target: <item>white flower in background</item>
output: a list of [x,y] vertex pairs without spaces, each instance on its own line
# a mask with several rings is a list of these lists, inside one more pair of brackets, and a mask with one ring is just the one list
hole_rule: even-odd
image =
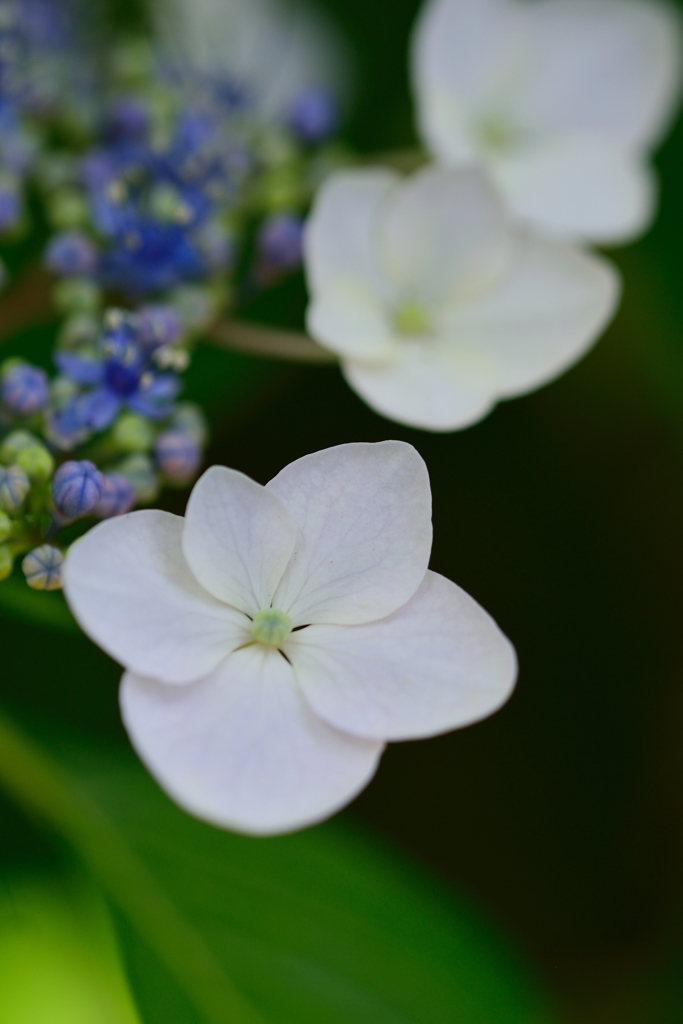
[[468,426],[485,416],[499,399],[517,396],[537,388],[559,375],[583,355],[613,314],[619,291],[616,273],[606,261],[562,243],[531,237],[512,228],[497,194],[481,170],[431,167],[405,179],[384,168],[337,172],[320,188],[306,228],[304,251],[310,302],[307,318],[308,331],[317,340],[340,355],[346,380],[370,406],[391,419],[430,430],[450,430]]
[[681,33],[676,10],[649,0],[428,0],[417,22],[413,38],[412,69],[419,130],[428,148],[440,159],[455,166],[483,160],[503,190],[516,217],[554,234],[607,243],[626,241],[644,230],[654,214],[656,187],[647,159],[669,126],[679,94],[681,63]]
[[138,511],[97,525],[71,547],[65,562],[64,585],[69,604],[85,632],[126,667],[121,694],[123,718],[137,752],[163,787],[187,810],[220,825],[259,835],[286,831],[318,821],[347,803],[372,777],[386,741],[434,735],[472,722],[496,710],[511,693],[516,671],[514,650],[487,613],[455,584],[427,569],[432,540],[430,487],[425,463],[410,445],[391,440],[378,444],[347,444],[310,455],[290,464],[264,488],[235,470],[210,468],[193,488],[185,519],[157,510]]
[[243,87],[265,116],[277,116],[287,112],[292,102],[310,88],[323,88],[339,98],[346,94],[350,80],[350,54],[335,25],[314,5],[301,0],[154,0],[153,9],[157,28],[169,52],[186,65],[202,73],[229,79],[238,87]]

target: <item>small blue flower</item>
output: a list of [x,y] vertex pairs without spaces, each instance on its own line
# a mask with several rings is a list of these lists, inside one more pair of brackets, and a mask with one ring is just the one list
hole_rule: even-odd
[[45,265],[54,272],[61,275],[74,275],[87,276],[93,273],[97,266],[98,258],[97,249],[93,243],[86,235],[79,231],[73,230],[58,233],[49,241],[45,254]]
[[315,87],[311,87],[298,94],[291,104],[287,120],[292,131],[305,142],[311,144],[320,142],[331,135],[336,127],[338,119],[338,109],[335,100],[327,90]]
[[62,576],[61,572],[64,559],[63,553],[51,545],[46,544],[40,546],[32,551],[23,559],[22,566],[28,585],[34,589],[50,591],[60,589],[62,585]]
[[62,464],[55,473],[52,486],[52,494],[54,505],[58,512],[69,519],[74,519],[93,510],[98,503],[102,494],[103,480],[102,474],[93,463],[87,460],[80,461],[68,461]]
[[26,416],[35,414],[46,406],[49,398],[49,387],[47,375],[43,370],[26,363],[18,363],[3,373],[0,385],[0,395],[3,405],[12,413],[19,416]]
[[135,225],[117,236],[103,254],[99,269],[100,278],[105,286],[119,290],[132,297],[169,290],[183,281],[200,279],[206,273],[206,264],[198,248],[189,237],[186,228],[180,225],[163,223],[142,217]]
[[101,431],[110,425],[124,406],[152,420],[162,419],[171,414],[180,388],[179,378],[173,372],[160,372],[149,362],[149,353],[138,341],[139,329],[135,319],[121,316],[120,321],[106,332],[97,353],[90,357],[68,352],[57,352],[55,361],[62,374],[88,389],[69,400],[61,416],[73,425],[73,429],[84,428],[93,431]]
[[103,481],[100,499],[92,512],[97,518],[106,519],[127,513],[134,505],[136,498],[135,491],[130,481],[122,474],[113,472],[103,474]]
[[299,215],[292,213],[279,213],[271,216],[264,221],[259,230],[257,242],[259,255],[266,265],[283,270],[293,269],[299,265],[302,257],[303,223],[302,219]]
[[201,462],[202,454],[201,449],[196,440],[189,435],[178,430],[170,430],[160,433],[155,442],[154,452],[158,467],[163,475],[169,480],[178,484],[188,483],[195,475]]

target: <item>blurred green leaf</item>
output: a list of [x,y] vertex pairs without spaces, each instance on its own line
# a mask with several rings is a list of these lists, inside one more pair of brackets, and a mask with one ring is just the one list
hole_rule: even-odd
[[141,1024],[123,969],[111,920],[105,904],[91,885],[80,879],[68,885],[44,878],[3,879],[0,883],[0,1021],[4,1024]]
[[[85,787],[125,836],[188,921],[196,927],[242,991],[272,1024],[487,1024],[547,1024],[553,1019],[535,981],[498,935],[448,890],[369,838],[336,821],[286,837],[254,839],[217,830],[184,814],[163,795],[141,766],[129,756],[102,767],[91,756],[77,758],[79,774]],[[170,1024],[168,980],[150,961],[150,953],[134,941],[128,945],[131,970],[147,1024]],[[177,1021],[200,1020],[185,1013]]]

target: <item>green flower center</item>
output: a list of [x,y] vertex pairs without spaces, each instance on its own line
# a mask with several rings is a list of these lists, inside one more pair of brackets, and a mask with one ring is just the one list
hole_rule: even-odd
[[252,637],[259,643],[268,647],[277,648],[281,646],[289,635],[292,629],[292,623],[290,617],[277,609],[270,608],[261,610],[254,616],[252,627]]
[[430,312],[424,304],[418,301],[405,301],[395,308],[393,314],[393,324],[399,334],[409,336],[417,336],[429,334],[433,327]]

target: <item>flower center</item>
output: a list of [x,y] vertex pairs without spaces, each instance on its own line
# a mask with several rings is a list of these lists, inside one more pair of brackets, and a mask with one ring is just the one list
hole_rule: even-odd
[[290,634],[292,627],[292,623],[290,617],[277,609],[269,608],[258,611],[254,617],[252,627],[252,635],[256,641],[268,647],[277,648],[281,646]]
[[398,305],[393,311],[393,324],[399,334],[407,336],[419,336],[431,333],[432,327],[432,321],[430,313],[426,306],[421,302],[408,300]]

